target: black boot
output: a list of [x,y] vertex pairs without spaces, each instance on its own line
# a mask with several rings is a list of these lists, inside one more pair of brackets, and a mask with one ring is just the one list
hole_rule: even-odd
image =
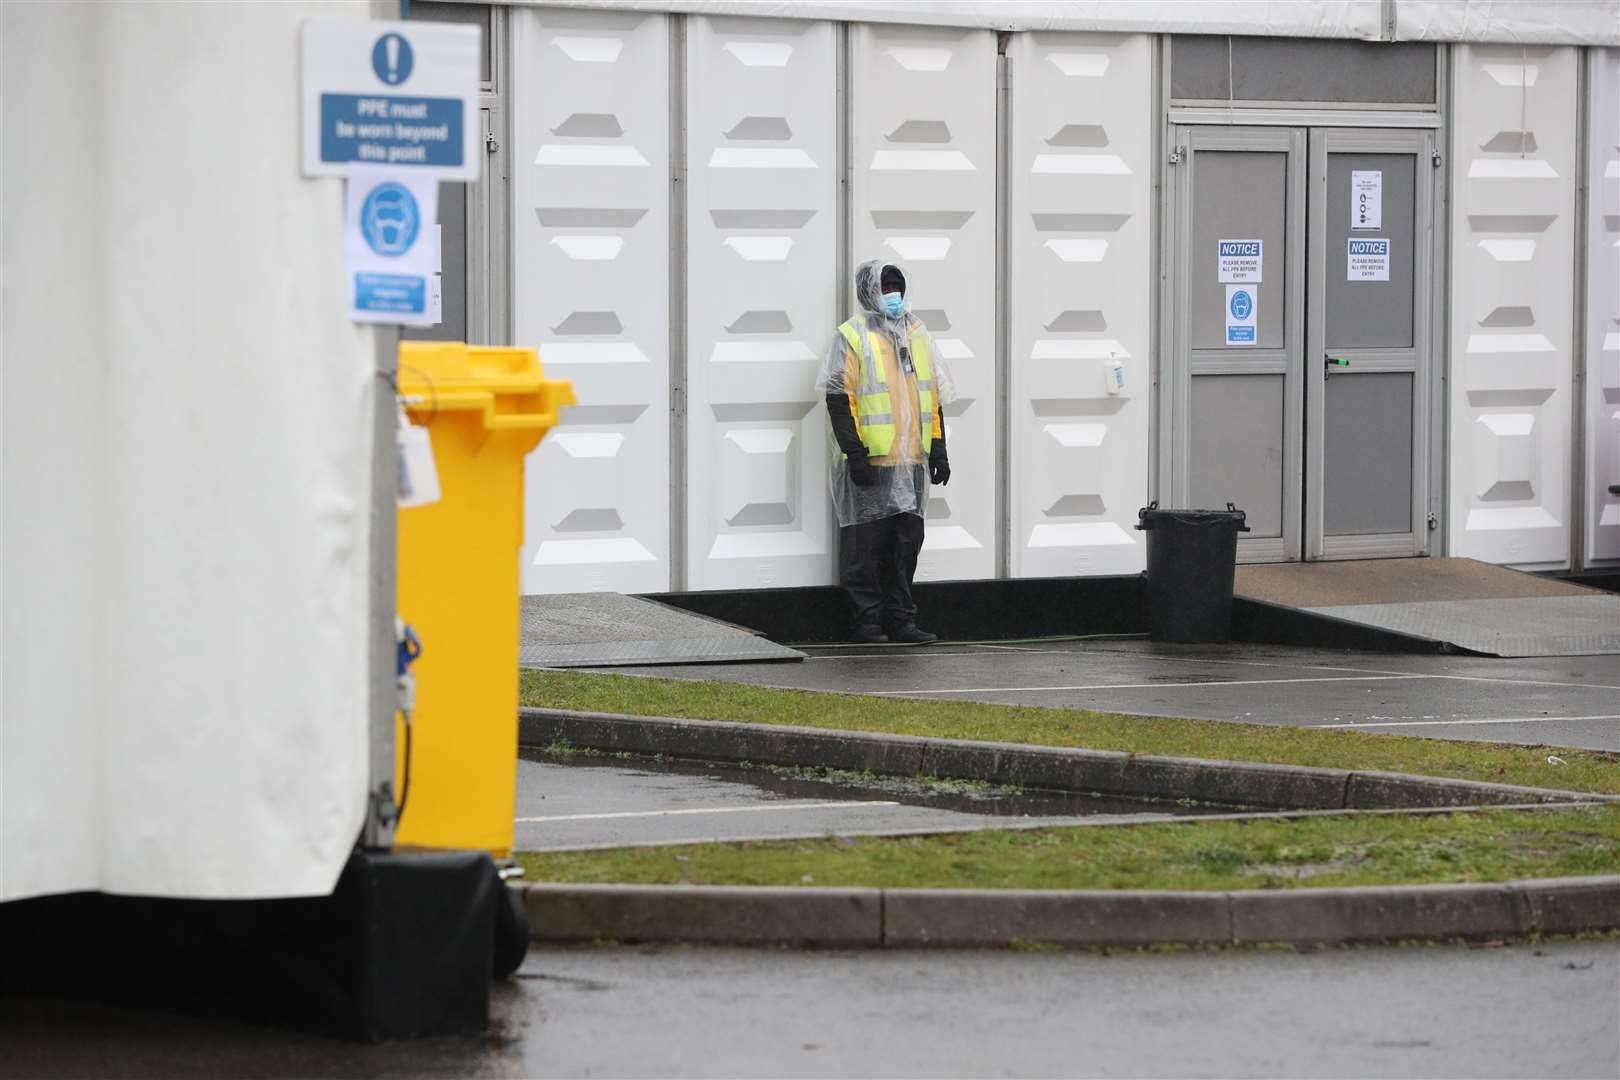
[[897,643],[904,644],[919,645],[932,643],[938,640],[937,635],[920,629],[913,623],[908,623],[891,631],[888,635],[888,640]]
[[852,637],[852,641],[861,644],[882,644],[890,642],[890,637],[884,633],[880,627],[875,625],[864,625],[857,627]]

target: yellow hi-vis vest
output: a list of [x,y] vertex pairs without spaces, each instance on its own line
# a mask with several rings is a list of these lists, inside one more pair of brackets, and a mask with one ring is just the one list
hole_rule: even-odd
[[[860,382],[853,395],[857,433],[870,456],[875,458],[889,456],[897,437],[891,394],[881,362],[865,340],[869,333],[863,317],[857,316],[842,324],[838,329],[851,349],[860,358]],[[920,328],[909,336],[909,348],[915,372],[921,445],[924,455],[930,451],[936,399],[926,333]]]

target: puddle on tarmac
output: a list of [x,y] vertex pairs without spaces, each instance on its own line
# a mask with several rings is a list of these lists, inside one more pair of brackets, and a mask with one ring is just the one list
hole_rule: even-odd
[[719,763],[571,750],[560,752],[536,748],[521,748],[518,756],[523,760],[580,769],[605,769],[651,776],[672,775],[707,778],[718,782],[751,786],[768,795],[788,799],[893,801],[905,805],[996,817],[1047,818],[1105,815],[1190,815],[1232,813],[1235,808],[1173,801],[1140,800],[993,785],[975,781],[889,776],[809,768]]

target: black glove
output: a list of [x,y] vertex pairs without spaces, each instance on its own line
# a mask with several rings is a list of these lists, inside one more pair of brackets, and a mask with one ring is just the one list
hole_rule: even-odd
[[931,483],[941,486],[947,485],[951,475],[951,469],[949,464],[945,446],[943,442],[935,441],[931,447],[929,457],[929,472]]
[[862,487],[868,487],[873,485],[877,479],[875,470],[870,461],[867,453],[863,451],[858,453],[852,453],[848,455],[848,461],[850,477],[855,484]]

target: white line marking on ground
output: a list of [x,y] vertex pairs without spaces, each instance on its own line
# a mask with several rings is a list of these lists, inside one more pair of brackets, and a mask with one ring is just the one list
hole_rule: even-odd
[[1217,687],[1268,685],[1292,683],[1324,683],[1346,681],[1390,681],[1431,679],[1437,676],[1418,674],[1404,674],[1393,676],[1384,675],[1252,680],[1172,682],[1023,687],[1004,687],[873,692],[871,696],[908,696],[988,693],[1016,693],[1029,692],[1107,690],[1153,688]]
[[1589,721],[1620,720],[1620,715],[1597,715],[1593,716],[1543,716],[1537,717],[1394,721],[1379,721],[1352,723],[1338,723],[1309,725],[1318,728],[1350,728],[1475,725],[1573,721]]
[[[841,655],[808,655],[804,658],[808,661],[884,659],[895,659],[898,651],[892,648],[884,653],[876,653]],[[948,653],[939,650],[923,652],[913,649],[902,655],[921,656],[929,656],[940,658],[1003,656],[1004,652],[954,652]]]
[[1620,685],[1575,683],[1550,680],[1537,680],[1506,677],[1472,676],[1437,674],[1436,678],[1466,681],[1477,681],[1524,685],[1553,686],[1564,688],[1571,688],[1620,690]]
[[[1110,652],[1118,655],[1185,663],[1259,667],[1397,675],[1410,673],[1377,668],[1353,667],[1285,662],[1178,656],[1160,654],[1132,653],[1127,650],[1098,648],[1093,650],[1065,650],[1071,655],[1079,655],[1084,651]],[[1608,689],[1620,689],[1620,685],[1575,683],[1552,680],[1523,679],[1511,676],[1492,676],[1427,673],[1428,677],[1467,681],[1501,682],[1528,685],[1542,685],[1575,688]],[[1055,649],[1042,652],[1059,652]]]
[[752,812],[851,808],[858,807],[891,807],[901,805],[894,801],[832,801],[803,804],[775,804],[706,808],[698,808],[629,812],[614,812],[515,818],[515,823],[542,823],[572,821],[639,818]]

